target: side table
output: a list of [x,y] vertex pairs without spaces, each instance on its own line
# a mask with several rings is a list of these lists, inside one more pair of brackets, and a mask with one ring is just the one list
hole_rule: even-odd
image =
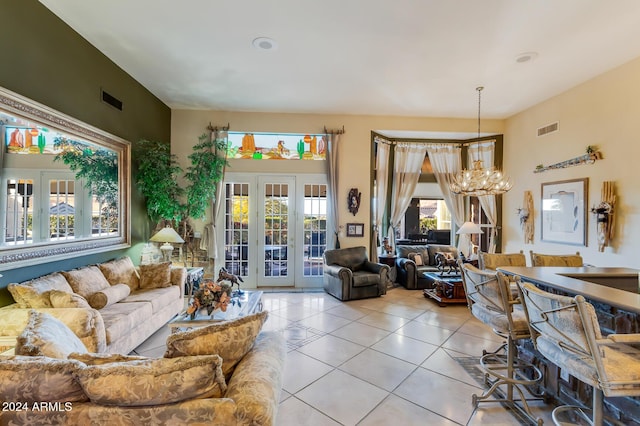
[[199,287],[201,283],[204,276],[204,267],[186,267],[187,271],[186,286],[185,291],[189,297],[189,301],[194,293]]
[[396,261],[397,257],[398,256],[386,254],[388,255],[379,255],[379,263],[381,263],[390,266],[389,279],[391,283],[395,283],[396,279],[397,272],[396,269]]

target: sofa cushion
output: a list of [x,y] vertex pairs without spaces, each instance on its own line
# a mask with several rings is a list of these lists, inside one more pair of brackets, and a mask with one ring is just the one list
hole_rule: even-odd
[[151,304],[147,302],[139,302],[135,303],[117,303],[106,307],[100,310],[100,314],[103,318],[107,344],[111,344],[119,339],[123,336],[127,335],[140,324],[150,320],[153,314]]
[[0,361],[0,400],[28,403],[51,402],[78,402],[87,401],[87,397],[73,375],[84,367],[78,360],[55,359],[41,356],[18,356],[2,357]]
[[171,286],[171,262],[163,262],[163,263],[140,265],[140,289],[159,288],[167,287]]
[[73,289],[61,273],[58,272],[21,283],[9,283],[8,289],[14,299],[18,304],[20,308],[47,308],[52,307],[49,295],[49,291],[56,290],[72,293]]
[[255,340],[268,316],[268,311],[258,313],[239,318],[235,320],[223,322],[188,331],[180,332],[170,335],[167,339],[167,349],[164,356],[170,358],[193,355],[218,354],[223,358],[223,372],[226,379],[230,378],[236,365],[251,349]]
[[20,355],[41,356],[64,359],[72,352],[87,352],[86,347],[78,337],[63,323],[49,314],[31,310],[29,314],[29,319],[27,325],[21,334],[17,338],[15,352]]
[[429,259],[428,246],[424,245],[396,245],[396,254],[398,258],[410,258],[409,254],[419,254],[422,258],[424,264],[429,264]]
[[91,307],[85,298],[79,295],[74,293],[70,293],[58,290],[50,290],[49,295],[50,301],[53,308],[91,308]]
[[458,252],[456,247],[447,245],[440,245],[432,244],[427,247],[428,254],[429,256],[429,260],[428,264],[433,266],[434,265],[438,265],[435,258],[436,254],[440,252],[445,253],[451,253],[454,258],[458,258]]
[[163,358],[130,361],[87,366],[76,373],[78,381],[91,401],[103,405],[126,406],[143,406],[167,404],[194,398],[212,398],[221,397],[226,390],[226,383],[222,374],[222,359],[217,355],[206,355],[171,359]]
[[149,359],[148,357],[127,355],[120,354],[100,353],[80,353],[74,352],[68,355],[68,359],[73,359],[81,362],[87,365],[99,365],[118,362],[132,361],[141,360],[145,360]]
[[373,285],[378,285],[380,282],[380,275],[375,273],[364,271],[357,271],[353,273],[353,287],[365,287]]
[[122,303],[137,302],[147,302],[151,303],[153,312],[155,314],[181,297],[179,287],[173,285],[165,288],[149,289],[139,290],[131,294],[121,301]]
[[109,287],[110,285],[98,267],[94,265],[68,271],[61,272],[64,276],[75,293],[79,294],[87,299],[93,294],[101,290]]
[[130,293],[130,288],[128,285],[120,283],[121,284],[116,284],[101,290],[89,296],[88,302],[94,309],[100,309],[118,302],[126,298]]
[[128,285],[132,291],[138,289],[139,285],[139,275],[131,259],[127,256],[121,258],[106,262],[98,265],[101,271],[107,280],[111,285],[122,283]]

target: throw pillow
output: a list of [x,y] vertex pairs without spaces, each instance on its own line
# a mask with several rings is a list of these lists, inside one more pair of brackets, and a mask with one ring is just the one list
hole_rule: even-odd
[[223,360],[222,370],[226,379],[230,378],[236,365],[252,348],[255,340],[268,316],[268,311],[258,313],[239,318],[235,320],[227,321],[192,330],[172,334],[167,339],[167,349],[164,356],[170,358],[185,356],[211,354],[219,354]]
[[92,294],[88,299],[89,304],[96,309],[101,309],[107,306],[109,306],[122,300],[129,296],[131,290],[129,286],[121,283],[122,284],[116,284]]
[[132,292],[133,291],[139,288],[139,275],[129,256],[127,256],[97,265],[109,283],[112,285],[123,283],[129,286]]
[[163,263],[140,265],[140,288],[145,289],[169,287],[171,286],[171,262],[163,262]]
[[74,353],[69,354],[68,359],[73,359],[81,362],[87,365],[101,365],[105,364],[129,361],[148,360],[148,357],[117,354],[103,353],[78,353],[74,352]]
[[63,272],[62,273],[75,293],[79,294],[86,299],[93,294],[101,290],[109,287],[109,283],[104,276],[98,267],[94,265],[95,266],[90,266]]
[[5,358],[0,363],[0,386],[3,401],[10,401],[30,403],[38,403],[42,401],[51,402],[80,402],[89,400],[73,375],[84,367],[78,360],[54,359],[46,357],[17,356]]
[[31,310],[29,313],[29,318],[26,326],[22,333],[17,337],[16,344],[15,353],[19,355],[40,356],[45,356],[53,358],[65,359],[71,352],[87,352],[86,348],[82,342],[66,325],[56,318],[46,313]]
[[58,290],[50,290],[49,295],[50,301],[53,308],[85,308],[90,309],[91,307],[85,298],[79,295],[80,294],[70,293]]
[[221,397],[226,390],[226,383],[221,371],[222,359],[217,355],[186,357],[170,359],[164,358],[129,361],[87,366],[76,374],[78,381],[91,401],[102,405],[125,406],[143,406],[167,404],[195,398],[212,398]]
[[407,258],[411,260],[415,263],[416,266],[420,266],[424,265],[423,258],[422,260],[422,255],[418,254],[419,253],[412,252],[407,255]]
[[14,299],[18,304],[20,308],[48,308],[52,307],[48,292],[51,290],[58,290],[72,293],[73,289],[61,273],[55,273],[44,276],[25,282],[19,284],[15,283],[9,283],[8,289]]

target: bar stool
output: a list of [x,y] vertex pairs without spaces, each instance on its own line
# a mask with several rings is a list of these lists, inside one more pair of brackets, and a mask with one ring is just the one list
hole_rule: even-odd
[[[543,375],[538,368],[517,358],[515,341],[530,337],[529,327],[525,314],[510,288],[509,278],[500,273],[483,271],[470,264],[459,262],[462,280],[464,284],[469,308],[474,317],[493,328],[495,333],[508,340],[494,352],[484,351],[480,361],[480,365],[490,386],[482,395],[472,395],[472,403],[476,408],[480,402],[504,402],[538,425],[542,425],[542,420],[533,416],[522,387],[535,385],[541,381]],[[489,398],[496,392],[501,398],[495,399]],[[499,389],[502,385],[506,386],[506,393]],[[514,390],[520,396],[514,400]],[[489,380],[489,376],[494,377],[493,381]],[[525,372],[531,372],[531,378]]]
[[564,425],[560,418],[569,411],[575,411],[577,416],[596,426],[603,425],[603,397],[640,396],[640,351],[629,344],[640,344],[640,334],[614,334],[602,337],[594,307],[580,295],[573,297],[552,294],[541,290],[529,283],[518,282],[520,297],[528,314],[531,333],[536,349],[544,356],[570,375],[593,387],[592,409],[569,405],[557,407],[552,414],[555,425]]

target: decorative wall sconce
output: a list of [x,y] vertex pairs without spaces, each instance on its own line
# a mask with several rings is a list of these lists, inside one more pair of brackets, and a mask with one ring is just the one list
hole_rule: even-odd
[[523,207],[517,209],[517,213],[519,217],[520,225],[523,231],[524,235],[524,240],[525,244],[533,244],[534,236],[534,221],[533,217],[534,213],[533,199],[530,191],[525,191],[524,196]]
[[596,215],[598,250],[603,253],[605,247],[610,246],[614,231],[614,208],[616,199],[614,183],[613,181],[604,181],[602,185],[601,196],[601,201],[599,205],[591,209],[591,212]]
[[349,192],[348,198],[349,210],[354,216],[357,214],[360,205],[361,197],[361,192],[359,192],[357,188],[352,188]]

